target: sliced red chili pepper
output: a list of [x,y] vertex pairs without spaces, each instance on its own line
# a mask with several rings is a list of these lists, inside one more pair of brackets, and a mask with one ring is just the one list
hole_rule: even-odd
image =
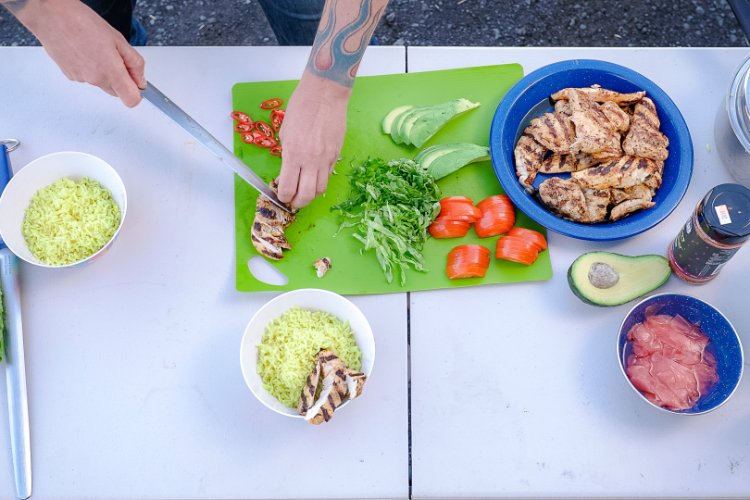
[[505,233],[512,228],[515,223],[515,213],[512,203],[507,195],[495,195],[481,201],[476,205],[481,211],[481,216],[475,223],[475,229],[480,239]]
[[537,259],[539,251],[537,245],[533,242],[521,238],[517,236],[504,236],[498,239],[496,247],[496,258],[520,263],[526,265],[531,265]]
[[490,251],[486,248],[480,245],[462,245],[456,247],[449,252],[447,260],[446,273],[449,279],[476,277],[484,277],[490,263]]
[[266,110],[273,109],[280,107],[283,103],[283,100],[279,98],[271,98],[261,103],[260,106],[261,108]]
[[269,150],[269,154],[275,156],[281,156],[282,152],[282,150],[281,146],[278,145],[273,147]]
[[239,111],[233,111],[230,116],[235,120],[239,122],[244,123],[252,124],[253,122],[249,115],[243,112]]
[[428,228],[430,234],[436,239],[462,237],[468,233],[471,223],[459,220],[453,220],[441,217],[439,217]]
[[285,115],[285,110],[281,109],[274,109],[271,113],[270,118],[271,124],[274,130],[277,131],[279,130],[283,122]]
[[272,148],[278,144],[275,140],[270,137],[265,136],[263,137],[259,137],[254,140],[254,144],[262,148]]
[[268,123],[262,121],[259,121],[255,122],[255,128],[264,135],[269,138],[273,138],[274,132],[272,128]]
[[463,197],[449,197],[440,200],[441,209],[439,217],[454,220],[458,220],[472,223],[478,220],[481,216],[481,210],[473,205],[473,201],[469,198]]
[[237,124],[236,122],[234,129],[236,132],[243,133],[247,133],[251,132],[253,128],[253,124],[238,122]]
[[509,231],[507,232],[507,236],[520,237],[535,244],[540,252],[547,248],[547,243],[545,237],[540,233],[536,231],[530,229],[519,227],[514,227]]
[[242,141],[246,143],[247,144],[254,144],[255,138],[254,138],[252,133],[243,133],[245,134],[241,134]]

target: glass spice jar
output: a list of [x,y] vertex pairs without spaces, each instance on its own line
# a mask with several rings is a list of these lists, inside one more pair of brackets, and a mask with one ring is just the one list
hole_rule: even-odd
[[716,277],[724,264],[733,256],[750,236],[750,189],[738,184],[721,184],[711,189],[698,204],[691,217],[685,224],[668,249],[668,257],[673,272],[680,278],[692,284],[706,283]]

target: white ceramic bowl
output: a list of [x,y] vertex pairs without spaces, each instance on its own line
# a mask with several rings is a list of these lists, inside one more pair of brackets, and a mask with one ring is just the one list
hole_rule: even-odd
[[[248,323],[241,342],[240,353],[240,365],[245,382],[257,399],[268,408],[280,414],[291,417],[302,418],[295,410],[284,405],[264,389],[261,379],[257,372],[257,346],[260,342],[268,324],[293,307],[326,312],[350,323],[358,346],[362,353],[362,371],[369,378],[374,364],[375,352],[374,338],[369,323],[363,313],[349,300],[333,292],[316,289],[301,289],[279,295],[261,307]],[[341,406],[348,405],[348,401]]]
[[[127,206],[127,199],[125,187],[119,175],[107,162],[90,154],[79,152],[60,152],[44,156],[30,162],[13,176],[0,197],[0,234],[11,251],[25,261],[41,267],[56,268],[76,266],[90,261],[103,254],[111,245],[119,233],[126,214]],[[76,180],[86,177],[94,179],[110,191],[121,212],[120,224],[112,237],[106,245],[94,254],[82,260],[61,266],[45,264],[35,257],[28,248],[22,233],[22,226],[25,212],[33,195],[39,190],[64,177]]]

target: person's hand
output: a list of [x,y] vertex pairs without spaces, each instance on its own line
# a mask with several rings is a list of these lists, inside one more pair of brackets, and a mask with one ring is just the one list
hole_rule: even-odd
[[124,104],[129,107],[137,106],[141,99],[139,88],[145,88],[144,61],[141,55],[131,47],[124,37],[91,9],[79,0],[55,0],[44,2],[31,2],[16,14],[18,19],[32,31],[42,44],[50,56],[55,61],[67,78],[71,80],[93,84],[108,93],[121,99]]
[[313,198],[326,190],[329,177],[338,159],[343,142],[346,128],[346,112],[351,89],[306,72],[288,104],[282,126],[279,134],[282,146],[282,166],[279,178],[278,197],[280,201],[291,204],[294,208],[300,208],[308,204]]

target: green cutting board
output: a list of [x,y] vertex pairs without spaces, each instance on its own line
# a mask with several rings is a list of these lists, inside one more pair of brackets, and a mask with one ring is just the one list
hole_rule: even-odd
[[[257,192],[235,175],[236,240],[236,283],[238,291],[278,291],[312,287],[326,289],[344,294],[372,294],[436,289],[549,279],[552,274],[548,251],[542,252],[538,260],[531,266],[493,259],[485,277],[450,281],[445,274],[446,257],[451,248],[463,244],[483,244],[494,254],[497,238],[479,239],[472,228],[465,238],[437,240],[429,239],[424,249],[427,272],[409,271],[405,286],[400,285],[398,277],[388,284],[373,252],[364,252],[361,243],[352,237],[351,228],[338,233],[339,221],[338,214],[329,209],[344,200],[349,193],[348,176],[352,164],[374,156],[388,159],[413,158],[417,152],[415,148],[396,145],[380,128],[381,119],[391,109],[402,104],[427,105],[462,97],[481,103],[480,107],[455,119],[434,136],[424,147],[445,142],[471,142],[488,145],[490,124],[496,107],[509,88],[523,76],[522,66],[515,64],[357,78],[348,108],[347,131],[341,158],[330,180],[327,192],[298,213],[297,220],[285,231],[293,250],[284,252],[284,260],[271,262],[289,281],[284,285],[271,285],[255,279],[247,262],[258,254],[252,245],[250,237]],[[489,161],[470,165],[439,181],[443,196],[467,195],[477,202],[488,196],[503,192]],[[259,109],[259,103],[271,97],[281,97],[286,103],[298,81],[237,83],[232,90],[234,110],[246,111],[255,119],[268,120],[269,112]],[[268,183],[278,175],[282,161],[255,146],[244,144],[235,133],[234,148],[237,155]],[[330,257],[333,268],[322,278],[317,278],[312,262],[321,257]],[[517,225],[543,231],[540,227],[517,210]]]

